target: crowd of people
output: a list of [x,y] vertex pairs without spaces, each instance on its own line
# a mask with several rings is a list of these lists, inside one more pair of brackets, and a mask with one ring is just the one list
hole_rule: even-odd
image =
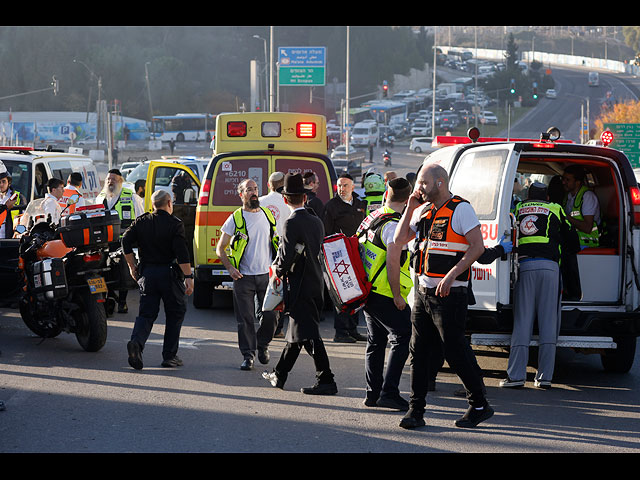
[[[426,165],[415,175],[399,176],[394,172],[366,174],[362,182],[366,195],[357,195],[355,179],[345,173],[336,180],[336,195],[325,204],[317,197],[318,177],[312,172],[297,174],[275,172],[268,179],[269,192],[260,197],[257,183],[249,178],[238,185],[237,193],[242,203],[225,221],[216,252],[233,281],[233,305],[238,327],[238,347],[242,356],[241,370],[253,370],[256,357],[263,366],[270,362],[270,344],[275,337],[283,336],[286,344],[275,366],[261,375],[273,388],[283,388],[303,347],[313,359],[316,372],[315,384],[301,390],[306,395],[336,395],[337,384],[319,328],[325,303],[325,286],[319,258],[323,238],[333,234],[364,235],[365,270],[372,287],[363,311],[353,314],[333,312],[334,342],[346,343],[365,342],[365,407],[383,407],[405,412],[399,426],[408,429],[424,426],[427,392],[434,390],[436,375],[446,361],[461,381],[470,407],[454,425],[472,429],[495,413],[488,401],[482,373],[465,333],[468,304],[474,303],[470,273],[473,262],[490,263],[514,248],[510,240],[503,237],[497,246],[485,247],[474,205],[450,191],[448,174],[440,165]],[[571,255],[597,241],[598,210],[581,171],[568,169],[563,178],[565,208],[550,200],[552,187],[541,183],[530,184],[523,199],[521,189],[514,189],[513,211],[518,220],[520,272],[515,288],[514,327],[506,378],[499,383],[501,387],[522,387],[525,383],[528,348],[536,312],[540,333],[539,363],[534,386],[549,389],[552,380],[563,283],[572,283],[559,268],[560,256]],[[163,301],[167,316],[162,354],[164,367],[180,367],[183,363],[177,354],[180,331],[187,308],[186,298],[194,289],[183,223],[173,215],[173,197],[162,189],[151,194],[152,212],[143,213],[144,184],[136,184],[135,191],[125,188],[119,170],[109,170],[99,202],[119,212],[123,232],[121,243],[130,273],[140,287],[140,306],[127,347],[129,365],[142,370],[144,347]],[[72,173],[66,184],[57,178],[49,180],[44,209],[58,220],[68,197],[78,192],[82,180]],[[23,201],[11,190],[11,177],[0,171],[0,236],[12,231],[13,207]],[[262,310],[271,270],[284,283],[284,311]],[[410,368],[410,393],[408,401],[400,393],[400,377],[407,362]],[[118,312],[127,313],[126,290],[118,292]],[[364,321],[368,335],[360,334],[357,327]],[[409,292],[414,291],[413,305],[409,305]],[[138,261],[133,254],[133,246],[138,246]]]

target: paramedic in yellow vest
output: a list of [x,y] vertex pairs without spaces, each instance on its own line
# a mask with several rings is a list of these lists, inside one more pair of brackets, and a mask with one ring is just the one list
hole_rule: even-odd
[[25,199],[20,193],[12,188],[11,183],[12,177],[2,162],[0,162],[0,238],[12,238],[15,221],[16,217],[21,213],[19,207],[25,207]]
[[600,208],[598,199],[594,192],[588,189],[586,182],[586,174],[583,168],[578,165],[570,165],[565,170],[562,176],[562,181],[564,189],[566,193],[566,200],[564,206],[565,213],[570,224],[576,228],[580,241],[581,248],[592,247],[598,247],[600,234],[598,227],[600,223]]
[[[429,354],[432,349],[444,348],[444,356],[449,365],[460,378],[467,392],[469,407],[466,413],[454,423],[457,427],[471,428],[490,418],[494,413],[485,396],[481,374],[478,370],[472,349],[465,336],[469,283],[471,266],[484,251],[480,223],[472,206],[465,200],[449,192],[449,178],[446,170],[438,164],[431,164],[420,168],[415,188],[407,203],[407,207],[396,229],[394,242],[403,245],[414,239],[418,241],[419,248],[416,268],[419,282],[416,286],[414,303],[411,314],[412,334],[410,343],[411,365],[411,391],[408,411],[400,422],[400,427],[410,429],[425,426],[424,414],[430,372],[440,366],[434,364],[434,356]],[[414,216],[414,211],[427,201],[432,204],[419,216]]]
[[[407,246],[396,244],[394,238],[396,228],[412,189],[408,181],[400,177],[389,181],[384,205],[368,215],[361,225],[365,251],[364,264],[368,279],[372,284],[372,290],[368,297],[364,310],[364,315],[367,327],[367,344],[365,352],[365,365],[366,395],[363,405],[372,407],[377,406],[403,411],[408,410],[408,402],[400,396],[399,385],[403,369],[409,354],[409,343],[411,336],[411,311],[406,301],[413,284],[411,276]],[[390,347],[385,370],[385,356],[387,344]]]
[[[233,300],[238,329],[238,345],[243,358],[240,370],[251,370],[257,353],[258,360],[263,364],[267,364],[270,358],[269,347],[277,326],[277,314],[273,311],[262,311],[262,306],[269,279],[269,268],[275,258],[278,240],[275,219],[269,208],[260,205],[258,186],[254,180],[248,179],[239,184],[237,192],[243,205],[230,215],[221,228],[222,234],[216,248],[216,253],[233,280]],[[257,320],[260,328],[254,328]],[[225,252],[228,246],[230,253]]]
[[[77,208],[85,205],[85,200],[81,192],[82,182],[82,175],[78,172],[72,172],[67,179],[67,184],[64,189],[62,198],[60,199],[59,203],[63,211],[63,215],[73,214]],[[80,196],[76,203],[67,204],[69,198],[76,194]]]
[[[112,169],[108,171],[103,189],[96,198],[95,203],[104,205],[106,209],[112,209],[117,211],[119,215],[121,223],[121,236],[137,217],[145,213],[140,206],[134,199],[134,192],[130,189],[123,186],[124,179],[118,169]],[[120,290],[117,297],[118,309],[118,313],[128,313],[128,308],[126,301],[128,290]],[[120,247],[116,243],[115,246]]]

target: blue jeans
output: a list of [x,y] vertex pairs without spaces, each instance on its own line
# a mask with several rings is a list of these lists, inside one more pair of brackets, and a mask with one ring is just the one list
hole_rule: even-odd
[[[374,399],[387,397],[391,398],[399,396],[399,384],[404,366],[409,354],[409,344],[411,336],[411,310],[408,305],[401,311],[396,308],[392,298],[371,292],[364,310],[364,314],[367,327],[367,343],[365,357],[365,369],[367,389],[367,397]],[[390,344],[386,373],[384,373],[385,355],[387,344]]]
[[435,289],[425,289],[419,286],[416,290],[414,306],[411,317],[412,325],[412,335],[410,344],[411,386],[410,408],[414,411],[420,413],[424,412],[429,378],[433,378],[440,365],[433,365],[438,355],[432,354],[443,348],[444,358],[463,383],[466,390],[469,404],[475,407],[482,407],[487,404],[483,391],[483,384],[474,353],[465,335],[465,330],[468,300],[468,293],[466,287],[455,287],[447,297],[435,296]]

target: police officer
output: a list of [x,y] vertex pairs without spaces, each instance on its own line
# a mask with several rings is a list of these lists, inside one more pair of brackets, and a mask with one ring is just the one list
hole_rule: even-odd
[[[121,222],[121,232],[124,232],[132,224],[133,220],[144,213],[139,203],[134,200],[134,192],[127,187],[123,186],[124,179],[118,169],[110,169],[105,179],[105,184],[102,190],[95,200],[96,204],[102,203],[106,209],[113,209],[117,211]],[[126,301],[128,290],[120,290],[117,297],[118,305],[118,313],[128,313],[128,308]],[[111,291],[110,296],[116,296]]]
[[[411,192],[411,186],[405,178],[395,178],[389,182],[388,194],[384,205],[371,213],[361,224],[358,235],[366,235],[364,265],[368,280],[372,283],[372,290],[363,309],[368,331],[365,359],[366,396],[364,402],[364,406],[377,406],[407,411],[409,403],[399,395],[399,384],[403,369],[409,353],[409,343],[411,335],[411,312],[407,304],[407,297],[413,285],[411,277],[409,256],[406,248],[394,242],[395,228]],[[386,373],[384,371],[386,344],[390,345]]]
[[[183,362],[177,355],[180,333],[187,305],[185,295],[190,295],[193,291],[193,275],[191,271],[190,258],[185,237],[184,225],[180,219],[172,215],[173,205],[170,193],[159,189],[151,197],[153,212],[146,213],[137,218],[125,232],[121,241],[124,254],[132,277],[138,282],[140,289],[140,300],[139,313],[136,318],[130,340],[127,345],[128,361],[132,367],[139,370],[143,368],[142,352],[159,312],[160,299],[163,301],[166,317],[166,322],[162,355],[162,367],[172,367],[182,366]],[[137,244],[140,265],[136,265],[133,247]]]
[[[269,268],[275,258],[278,246],[278,238],[275,219],[269,208],[260,205],[258,194],[258,186],[254,180],[248,179],[238,185],[238,194],[244,204],[230,215],[221,228],[222,234],[216,248],[216,252],[233,280],[233,289],[234,309],[238,326],[238,341],[243,360],[240,369],[245,370],[252,370],[256,350],[259,361],[263,364],[268,363],[270,356],[268,348],[276,330],[277,318],[275,312],[261,310],[269,279]],[[260,325],[256,332],[255,326],[257,319]],[[225,251],[228,246],[230,250],[230,256]]]
[[535,376],[534,385],[541,388],[550,388],[554,369],[556,346],[560,325],[561,293],[562,286],[559,262],[562,250],[577,250],[578,244],[577,234],[568,222],[560,205],[548,201],[546,184],[535,182],[529,187],[528,200],[517,205],[515,214],[519,225],[518,250],[519,258],[519,274],[514,293],[514,327],[511,339],[511,345],[506,378],[499,383],[501,387],[524,387],[531,333],[536,316],[538,320],[539,338],[538,369]]

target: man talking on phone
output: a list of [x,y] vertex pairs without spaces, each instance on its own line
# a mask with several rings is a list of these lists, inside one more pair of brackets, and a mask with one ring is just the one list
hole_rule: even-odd
[[[414,306],[411,313],[412,333],[410,344],[411,362],[411,393],[408,411],[400,423],[400,427],[408,429],[425,426],[424,415],[430,372],[438,368],[429,352],[433,349],[444,348],[444,356],[449,365],[460,378],[466,390],[469,407],[466,414],[455,422],[456,427],[468,428],[475,427],[492,416],[494,412],[485,398],[482,379],[476,365],[473,352],[465,337],[465,329],[468,300],[468,286],[471,266],[484,251],[480,224],[473,208],[467,201],[449,192],[449,179],[446,170],[436,163],[423,167],[418,175],[414,192],[410,196],[405,210],[395,231],[394,242],[400,245],[407,243],[415,238],[418,242],[419,249],[416,267],[419,283],[416,287]],[[432,204],[417,218],[412,218],[415,210],[426,201]]]

